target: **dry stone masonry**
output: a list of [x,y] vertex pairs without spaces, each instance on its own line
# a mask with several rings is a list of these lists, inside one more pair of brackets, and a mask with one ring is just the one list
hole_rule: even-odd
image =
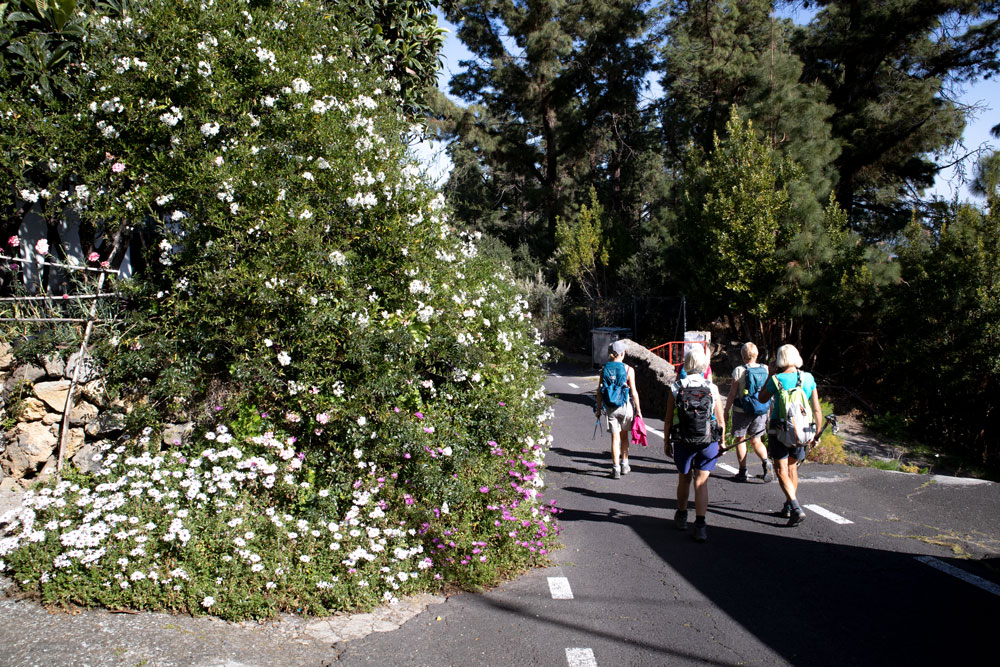
[[[128,407],[123,403],[109,400],[98,367],[89,355],[77,353],[65,359],[57,354],[50,355],[42,364],[17,364],[8,343],[0,342],[0,456],[0,490],[9,490],[46,480],[56,471],[60,435],[63,423],[63,415],[73,376],[77,372],[77,384],[74,389],[63,452],[64,466],[71,465],[82,471],[95,471],[99,465],[94,456],[105,443],[114,441],[123,436]],[[165,426],[162,441],[168,445],[186,441],[193,429],[193,423]]]

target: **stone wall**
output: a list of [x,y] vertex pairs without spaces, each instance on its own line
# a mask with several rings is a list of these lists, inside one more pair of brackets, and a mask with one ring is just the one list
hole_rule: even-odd
[[676,379],[676,374],[672,365],[665,360],[654,354],[650,353],[648,349],[628,339],[624,339],[627,345],[625,362],[636,369],[636,382],[643,414],[651,418],[661,419],[665,416],[669,387]]
[[76,365],[80,365],[64,446],[64,465],[74,465],[81,470],[94,470],[96,465],[93,456],[104,442],[121,435],[125,416],[124,406],[109,402],[96,366],[90,356],[77,353],[65,360],[56,353],[46,358],[43,364],[15,364],[10,346],[0,341],[0,416],[6,429],[0,432],[0,489],[6,490],[46,479],[55,472],[63,413]]

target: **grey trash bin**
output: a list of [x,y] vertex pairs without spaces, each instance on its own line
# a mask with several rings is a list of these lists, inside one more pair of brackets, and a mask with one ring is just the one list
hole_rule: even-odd
[[615,327],[600,327],[591,330],[592,336],[592,362],[595,367],[603,366],[606,362],[608,358],[608,346],[612,343],[620,339],[629,338],[631,334],[631,330],[627,328]]

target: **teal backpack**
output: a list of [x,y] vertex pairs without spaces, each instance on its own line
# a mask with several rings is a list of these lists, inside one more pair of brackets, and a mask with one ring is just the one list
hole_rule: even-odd
[[608,412],[612,412],[614,408],[622,407],[629,400],[629,390],[627,382],[627,369],[622,362],[611,361],[605,364],[602,372],[601,383],[602,400],[605,404],[613,407],[608,409]]

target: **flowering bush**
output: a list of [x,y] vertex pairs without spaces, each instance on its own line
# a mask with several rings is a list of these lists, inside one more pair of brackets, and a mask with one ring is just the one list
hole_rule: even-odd
[[[108,234],[132,230],[146,241],[145,267],[134,281],[119,285],[130,305],[103,334],[98,351],[113,387],[146,420],[197,417],[196,440],[161,451],[152,431],[105,452],[99,476],[68,481],[33,496],[22,513],[3,518],[2,566],[48,601],[204,611],[235,619],[297,608],[312,611],[368,606],[404,591],[450,583],[480,587],[542,558],[552,545],[551,510],[539,500],[541,458],[549,439],[537,332],[509,271],[479,254],[476,237],[451,228],[440,196],[429,189],[407,154],[408,125],[393,64],[369,58],[341,4],[286,0],[271,2],[142,0],[127,5],[99,5],[86,19],[73,96],[41,99],[26,81],[3,99],[15,113],[0,113],[7,148],[37,167],[16,174],[18,191],[76,208]],[[59,126],[45,152],[27,141],[41,115]]]

